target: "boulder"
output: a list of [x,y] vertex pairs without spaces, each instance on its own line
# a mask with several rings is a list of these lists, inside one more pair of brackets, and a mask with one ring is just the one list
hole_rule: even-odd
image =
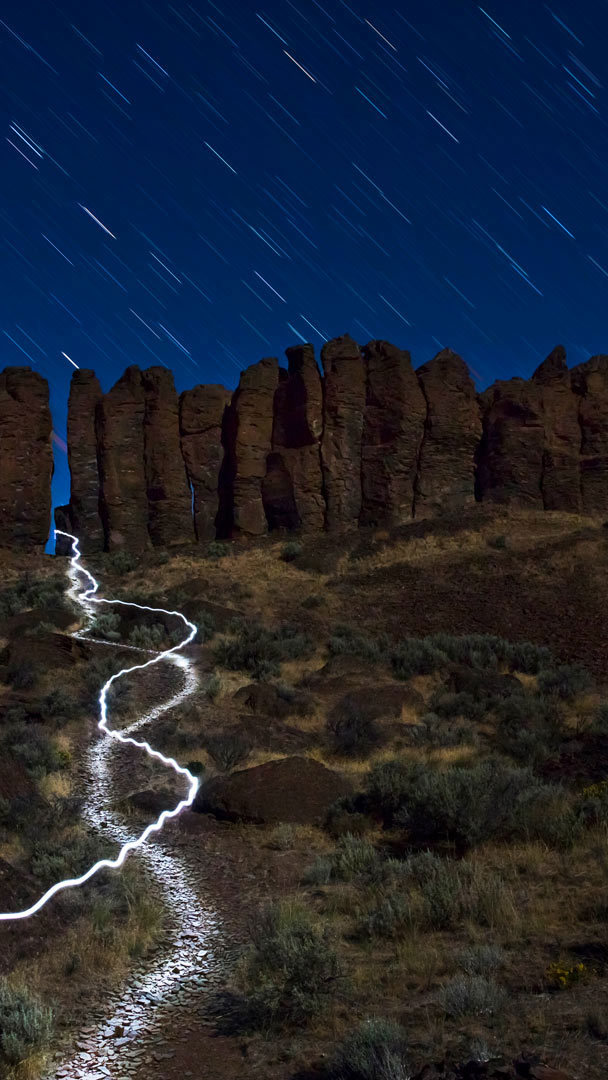
[[271,451],[274,404],[274,397],[278,384],[278,362],[276,358],[264,358],[241,373],[239,386],[232,399],[224,424],[225,458],[220,477],[220,515],[227,524],[229,534],[235,537],[254,537],[264,535],[268,527],[262,496],[262,483],[267,473],[267,459]]
[[313,759],[298,756],[275,760],[250,768],[239,770],[227,776],[217,776],[202,785],[195,800],[194,809],[200,812],[213,814],[221,819],[259,824],[274,824],[282,822],[315,825],[322,824],[329,808],[336,799],[352,793],[352,786],[346,778]]
[[[56,506],[54,510],[54,519],[55,529],[60,531],[60,533],[73,533],[69,505],[62,506]],[[55,556],[71,556],[73,553],[73,541],[66,536],[55,535]]]
[[362,354],[356,343],[348,334],[327,342],[323,347],[321,356],[324,373],[324,422],[321,443],[321,457],[326,503],[326,527],[331,530],[342,530],[357,527],[362,506],[361,479],[361,447],[366,399],[366,378]]
[[131,365],[124,373],[111,390],[102,397],[99,414],[101,496],[101,509],[108,550],[123,548],[138,551],[149,547],[147,483],[144,461],[144,435],[145,397],[140,368]]
[[579,422],[581,434],[580,455],[580,473],[582,506],[585,514],[597,514],[605,516],[608,511],[608,355],[598,355],[571,370],[571,384],[579,402]]
[[192,515],[192,498],[180,445],[178,402],[172,373],[164,366],[154,366],[142,372],[145,408],[144,419],[144,456],[148,513],[148,531],[153,544],[162,547],[192,542],[194,538]]
[[542,508],[543,504],[542,484],[545,449],[545,434],[541,387],[538,382],[531,382],[517,377],[507,381],[497,381],[478,397],[483,415],[483,433],[477,454],[477,488],[480,498],[499,503],[511,503]]
[[414,513],[416,517],[428,516],[439,511],[458,509],[473,503],[475,498],[475,455],[482,433],[480,410],[474,385],[465,362],[450,349],[444,349],[429,362],[415,370],[426,403],[427,411],[415,486]]
[[414,504],[414,484],[427,411],[425,399],[411,364],[410,354],[384,341],[371,341],[363,350],[366,378],[366,399],[362,438],[361,470],[362,496],[360,525],[396,524],[412,518]]
[[322,384],[312,345],[306,344],[287,348],[288,371],[279,368],[279,381],[274,400],[274,414],[272,440],[272,453],[267,460],[267,470],[262,489],[265,510],[270,528],[289,528],[301,527],[304,532],[317,532],[323,530],[325,513],[320,452],[320,440],[323,423]]
[[201,543],[212,541],[216,536],[216,520],[219,508],[219,481],[224,452],[222,441],[222,428],[225,412],[231,400],[231,392],[220,385],[200,385],[180,395],[180,421],[181,449],[193,495],[194,526],[197,540]]
[[572,389],[570,373],[567,366],[565,349],[560,345],[554,349],[533,374],[532,381],[540,390],[544,429],[544,438],[541,491],[545,510],[557,510],[580,513],[582,508],[580,473],[580,458],[581,430],[579,422],[579,400]]
[[68,404],[67,435],[68,457],[71,480],[69,512],[71,531],[79,537],[81,553],[86,554],[103,550],[105,541],[99,502],[100,485],[97,422],[98,411],[103,397],[100,384],[93,370],[81,369],[73,371]]
[[43,549],[48,539],[51,519],[51,480],[53,472],[53,459],[51,442],[52,422],[49,406],[49,390],[47,381],[28,367],[7,367],[0,374],[0,547],[11,547],[34,551]]

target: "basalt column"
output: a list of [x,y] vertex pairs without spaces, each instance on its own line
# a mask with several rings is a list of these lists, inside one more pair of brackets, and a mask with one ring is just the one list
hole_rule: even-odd
[[545,449],[545,434],[541,386],[536,382],[515,377],[510,380],[499,380],[478,396],[483,416],[483,434],[477,455],[477,491],[479,498],[493,502],[543,508],[542,480]]
[[321,444],[321,456],[326,504],[326,527],[331,530],[350,529],[358,525],[362,502],[361,485],[361,446],[366,395],[365,369],[359,346],[348,334],[324,344],[321,355],[324,373],[324,423]]
[[147,482],[144,464],[144,435],[145,397],[140,368],[132,365],[102,399],[99,410],[100,464],[102,500],[101,507],[108,550],[124,548],[136,551],[149,548]]
[[244,370],[224,421],[223,439],[225,447],[225,455],[220,478],[220,514],[225,524],[222,528],[235,537],[253,537],[265,534],[268,528],[262,495],[262,486],[267,470],[267,459],[272,449],[272,439],[274,396],[278,385],[278,362],[276,358],[266,358]]
[[540,387],[543,412],[544,432],[543,468],[541,485],[544,509],[580,512],[582,508],[580,473],[580,459],[581,431],[579,421],[579,399],[572,390],[570,374],[566,362],[566,353],[563,346],[557,346],[532,375],[532,382]]
[[581,435],[580,456],[580,476],[583,513],[606,515],[608,511],[608,355],[598,355],[572,369],[570,373],[572,387],[579,400],[579,422]]
[[301,527],[304,532],[318,532],[324,528],[325,507],[320,452],[320,439],[323,422],[323,405],[321,380],[312,345],[305,344],[287,349],[288,371],[279,368],[279,382],[274,401],[274,419],[272,441],[272,451],[267,460],[267,469],[262,488],[265,511],[270,528],[290,528]]
[[363,350],[366,373],[366,401],[363,426],[361,472],[362,492],[361,525],[370,525],[396,523],[410,519],[412,515],[416,470],[426,416],[426,402],[411,363],[410,354],[385,341],[371,341]]
[[474,385],[465,362],[450,349],[444,349],[429,362],[415,371],[426,401],[427,413],[415,487],[414,513],[417,518],[438,512],[455,510],[475,502],[475,455],[481,436],[482,429],[479,405]]
[[7,367],[0,375],[0,546],[13,547],[29,550],[43,549],[49,535],[51,511],[51,482],[53,470],[53,461],[51,441],[52,421],[49,406],[49,390],[47,381],[28,367]]
[[180,395],[180,418],[181,448],[193,494],[194,525],[197,539],[201,544],[210,541],[216,537],[219,502],[219,480],[223,457],[222,428],[224,414],[231,399],[231,392],[220,385],[200,385]]
[[104,550],[104,532],[100,510],[100,482],[98,457],[97,414],[103,395],[98,379],[92,370],[80,369],[73,372],[68,405],[67,436],[68,456],[71,478],[71,489],[68,513],[71,530],[80,538],[80,549],[84,554]]
[[142,373],[145,406],[144,421],[144,459],[148,508],[148,531],[153,544],[161,547],[191,542],[195,539],[192,515],[192,497],[180,446],[178,399],[172,373],[165,367],[155,365]]

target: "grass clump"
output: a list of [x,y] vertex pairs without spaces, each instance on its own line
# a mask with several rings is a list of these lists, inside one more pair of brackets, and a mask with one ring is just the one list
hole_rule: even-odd
[[332,752],[339,756],[358,758],[365,757],[384,740],[382,732],[374,718],[354,700],[347,697],[340,702],[331,712],[326,723],[326,730],[330,738]]
[[[163,650],[166,646],[167,632],[163,624],[159,623],[147,624],[144,623],[134,626],[129,635],[128,640],[129,644],[146,650],[159,651]],[[177,642],[186,636],[186,631],[179,628]]]
[[251,743],[239,734],[218,734],[216,735],[208,736],[205,742],[205,747],[215,763],[219,768],[226,772],[230,771],[247,760],[252,750]]
[[492,980],[480,975],[471,975],[464,974],[455,976],[441,987],[438,994],[438,1001],[448,1016],[455,1018],[466,1016],[495,1014],[505,1005],[508,996],[506,990]]
[[221,541],[211,541],[207,546],[207,555],[209,558],[218,559],[223,558],[229,555],[231,551],[230,545]]
[[400,1024],[390,1020],[378,1018],[372,1018],[366,1020],[357,1028],[347,1036],[337,1050],[330,1067],[330,1076],[335,1080],[408,1080],[412,1073],[409,1064],[408,1043],[406,1031]]
[[345,834],[339,838],[335,852],[329,855],[319,856],[306,873],[305,881],[310,884],[325,884],[331,881],[350,881],[362,875],[371,873],[379,862],[379,856],[374,846],[368,839],[350,834]]
[[111,612],[100,612],[92,621],[90,625],[90,630],[93,635],[109,641],[115,642],[119,641],[121,637],[120,630],[121,620],[118,614]]
[[111,553],[105,557],[105,565],[109,568],[111,572],[119,576],[125,575],[136,569],[139,561],[136,554],[126,550],[122,549]]
[[45,1006],[25,987],[14,987],[3,977],[0,981],[0,1061],[10,1066],[19,1065],[34,1053],[39,1052],[48,1046],[54,1030],[53,1010]]
[[311,638],[294,626],[286,625],[270,630],[266,629],[258,624],[236,620],[230,627],[233,636],[218,643],[214,654],[215,662],[220,666],[233,670],[244,670],[250,672],[254,679],[262,680],[279,674],[282,661],[300,658],[311,654],[313,646]]
[[289,541],[283,546],[280,557],[283,562],[291,562],[298,558],[303,552],[303,545],[297,541]]
[[252,944],[242,966],[242,981],[245,987],[248,1024],[254,1028],[272,1028],[302,1024],[323,1010],[341,974],[338,958],[332,946],[327,929],[319,927],[307,909],[295,903],[283,901],[271,905],[261,914],[252,934]]

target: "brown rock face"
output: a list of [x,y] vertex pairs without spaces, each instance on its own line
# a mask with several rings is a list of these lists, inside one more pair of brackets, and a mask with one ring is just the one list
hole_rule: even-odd
[[608,507],[608,355],[598,355],[572,369],[571,374],[572,386],[579,399],[579,421],[581,432],[580,459],[580,477],[583,512],[589,514],[606,514]]
[[53,470],[53,460],[51,443],[52,421],[49,406],[49,393],[47,381],[28,367],[7,367],[0,375],[0,546],[34,549],[43,547],[48,539],[51,514],[51,481]]
[[483,410],[483,436],[478,450],[477,485],[480,498],[490,501],[542,507],[543,497],[541,488],[545,447],[545,437],[541,387],[537,384],[517,377],[507,381],[498,381],[478,397]]
[[180,446],[178,400],[172,373],[166,367],[156,366],[143,371],[142,376],[145,406],[144,421],[144,459],[148,507],[148,530],[154,546],[166,546],[193,541],[192,498]]
[[193,494],[194,527],[197,539],[202,543],[213,540],[216,535],[216,521],[219,505],[219,477],[223,458],[222,427],[225,410],[230,403],[231,393],[220,385],[202,385],[182,393],[180,397],[180,418],[181,448]]
[[323,405],[321,380],[312,345],[306,344],[287,349],[288,373],[279,368],[279,382],[274,401],[274,417],[272,441],[272,453],[267,460],[267,470],[263,485],[263,501],[270,528],[293,528],[299,526],[308,533],[323,530],[325,510],[320,452],[320,439],[323,422]]
[[[72,533],[72,525],[69,510],[69,505],[56,506],[54,510],[54,519],[55,529],[59,530],[62,532]],[[55,539],[55,555],[60,556],[71,556],[73,543],[68,537],[58,535]]]
[[410,354],[384,341],[372,341],[363,349],[366,371],[366,401],[363,426],[361,471],[362,493],[361,524],[397,523],[411,518],[413,510],[414,490],[418,456],[422,440],[426,415],[426,402],[411,364]]
[[427,413],[415,487],[415,517],[421,517],[437,511],[453,510],[474,502],[474,457],[482,432],[480,412],[475,389],[464,360],[450,349],[444,349],[429,362],[415,371],[427,404]]
[[336,799],[353,791],[350,781],[311,758],[294,756],[271,761],[261,765],[237,771],[228,776],[217,776],[201,786],[193,807],[200,812],[214,813],[219,818],[263,824],[285,822],[304,824],[322,824],[329,808]]
[[321,442],[321,456],[326,502],[326,527],[331,530],[357,527],[361,510],[361,445],[366,397],[366,381],[363,360],[359,347],[348,334],[324,344],[321,355],[324,373],[324,424]]
[[144,432],[145,398],[140,369],[132,365],[103,398],[100,407],[100,465],[102,501],[101,506],[107,545],[110,550],[123,547],[134,551],[149,548],[147,482],[144,465]]
[[242,371],[238,388],[233,397],[224,426],[224,437],[226,460],[222,468],[220,499],[220,513],[231,520],[226,526],[232,536],[259,536],[266,533],[268,527],[262,497],[262,486],[267,470],[267,458],[271,451],[274,397],[278,383],[278,362],[276,358],[266,358]]
[[71,478],[71,488],[69,512],[71,529],[80,539],[80,549],[84,554],[104,550],[104,533],[99,504],[99,475],[97,429],[97,412],[103,396],[99,382],[92,370],[81,369],[73,372],[69,397],[67,430],[68,456]]
[[566,510],[572,512],[580,512],[582,508],[580,469],[581,430],[578,417],[579,401],[572,389],[570,373],[567,367],[565,349],[558,345],[534,373],[531,380],[540,387],[545,435],[543,455],[542,486],[543,505],[545,510]]

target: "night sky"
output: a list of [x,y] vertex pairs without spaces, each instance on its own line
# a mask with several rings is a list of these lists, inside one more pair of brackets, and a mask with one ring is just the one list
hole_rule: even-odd
[[206,381],[236,386],[240,369],[301,340],[316,344],[347,331],[361,343],[379,336],[410,350],[416,367],[447,345],[465,357],[481,390],[495,379],[529,374],[558,341],[566,346],[571,366],[608,347],[608,146],[603,68],[608,30],[608,1],[489,0],[484,7],[468,0],[409,0],[400,4],[337,0],[260,0],[261,6],[224,0],[124,0],[4,1],[0,29],[4,137],[0,172],[2,257],[0,366],[29,364],[49,379],[57,438],[55,502],[69,495],[63,444],[71,365],[95,368],[106,390],[129,364],[171,366],[179,390]]

